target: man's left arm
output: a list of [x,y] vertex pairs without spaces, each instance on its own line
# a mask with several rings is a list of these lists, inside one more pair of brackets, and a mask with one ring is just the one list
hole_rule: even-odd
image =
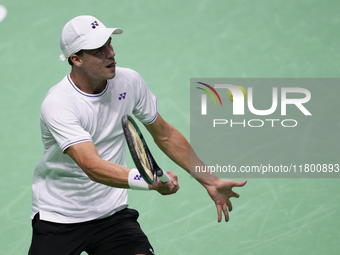
[[[218,222],[222,221],[222,212],[224,213],[225,221],[229,220],[228,210],[232,211],[232,205],[230,199],[232,197],[238,198],[240,195],[232,190],[233,187],[241,187],[246,184],[246,180],[240,182],[232,180],[224,180],[220,179],[210,172],[204,173],[194,173],[194,171],[190,171],[190,165],[199,165],[203,166],[204,164],[197,156],[184,136],[175,128],[168,123],[158,114],[157,118],[151,125],[145,125],[146,129],[149,131],[158,147],[172,160],[195,178],[201,185],[205,187],[210,197],[212,198],[216,205],[218,216]],[[191,158],[191,164],[190,163],[190,156]]]

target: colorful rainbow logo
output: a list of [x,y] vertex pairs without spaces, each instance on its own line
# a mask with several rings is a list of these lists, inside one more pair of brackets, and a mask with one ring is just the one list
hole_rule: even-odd
[[[214,93],[217,97],[218,98],[221,105],[222,107],[222,102],[220,97],[216,90],[211,86],[207,84],[200,82],[196,82],[207,87],[212,91],[214,92]],[[214,97],[210,91],[206,89],[199,87],[197,87],[197,88],[202,90],[206,92],[213,100],[215,104],[216,105],[217,105],[216,101]]]

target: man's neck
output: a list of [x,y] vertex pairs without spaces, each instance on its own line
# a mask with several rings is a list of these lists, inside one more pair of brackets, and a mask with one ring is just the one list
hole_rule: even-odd
[[98,94],[102,92],[105,88],[108,80],[104,80],[94,79],[90,77],[84,73],[80,73],[73,70],[73,68],[70,74],[70,77],[73,83],[82,91],[88,94]]

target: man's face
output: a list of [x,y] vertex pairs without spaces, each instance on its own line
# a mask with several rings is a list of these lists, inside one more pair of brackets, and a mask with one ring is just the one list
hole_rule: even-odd
[[99,79],[103,80],[110,79],[114,78],[116,73],[115,72],[116,68],[115,55],[113,48],[111,44],[111,38],[109,38],[105,44],[101,47],[97,49],[91,50],[83,50],[83,55],[80,57],[82,61],[82,67],[88,76],[94,79]]

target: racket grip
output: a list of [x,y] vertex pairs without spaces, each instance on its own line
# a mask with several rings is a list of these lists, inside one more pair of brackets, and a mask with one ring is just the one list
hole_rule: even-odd
[[163,182],[171,182],[171,178],[170,177],[164,170],[161,170],[157,172],[157,175],[159,179]]

